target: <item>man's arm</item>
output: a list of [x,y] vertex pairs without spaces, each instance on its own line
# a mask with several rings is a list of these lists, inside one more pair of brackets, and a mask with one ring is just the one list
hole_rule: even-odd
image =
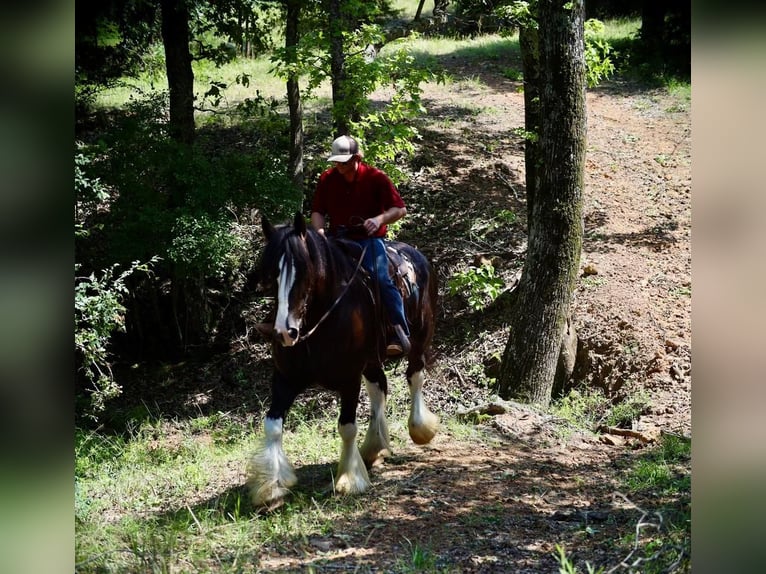
[[[371,235],[377,232],[380,227],[397,221],[406,215],[406,207],[397,207],[395,206],[388,209],[379,215],[375,217],[367,219],[364,223],[365,228],[368,234]],[[312,222],[313,220],[313,214],[312,216]]]

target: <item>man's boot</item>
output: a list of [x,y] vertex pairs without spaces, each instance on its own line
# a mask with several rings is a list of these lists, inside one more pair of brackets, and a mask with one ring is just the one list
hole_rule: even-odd
[[400,325],[394,325],[393,327],[396,337],[387,345],[386,353],[388,357],[394,357],[409,354],[411,347],[409,339],[405,333],[403,327]]

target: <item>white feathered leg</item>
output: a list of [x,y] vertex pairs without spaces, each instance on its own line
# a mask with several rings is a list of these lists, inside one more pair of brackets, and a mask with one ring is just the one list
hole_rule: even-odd
[[340,436],[342,440],[342,447],[335,484],[335,491],[342,494],[355,494],[365,492],[371,485],[364,462],[356,445],[357,426],[353,423],[338,426]]
[[297,481],[294,471],[282,448],[283,424],[282,419],[271,419],[267,417],[264,423],[265,436],[262,447],[252,457],[248,471],[249,476],[248,483],[253,503],[256,507],[272,507],[280,501]]
[[370,400],[371,413],[370,420],[364,442],[360,450],[362,458],[369,468],[377,461],[391,454],[389,432],[385,413],[386,407],[386,397],[378,385],[365,379],[366,386]]
[[436,433],[439,426],[439,420],[437,416],[429,410],[425,404],[422,391],[424,379],[423,370],[413,373],[408,382],[410,391],[411,403],[411,408],[408,423],[408,427],[410,436],[415,443],[421,445],[429,443]]

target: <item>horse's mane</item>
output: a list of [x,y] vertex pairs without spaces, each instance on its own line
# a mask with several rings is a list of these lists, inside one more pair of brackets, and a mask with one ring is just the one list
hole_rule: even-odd
[[310,227],[306,228],[305,241],[293,225],[285,224],[274,227],[274,232],[268,240],[261,259],[262,277],[264,281],[271,283],[277,279],[272,276],[282,254],[289,251],[296,262],[305,264],[317,277],[323,277],[332,285],[336,285],[350,278],[355,267],[351,258],[339,245],[335,240],[326,238]]

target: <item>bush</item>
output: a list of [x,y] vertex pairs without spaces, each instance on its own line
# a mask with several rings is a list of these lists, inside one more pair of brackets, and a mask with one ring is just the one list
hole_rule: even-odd
[[[75,351],[77,358],[78,370],[88,383],[89,404],[82,409],[83,414],[97,421],[99,413],[103,412],[107,401],[121,395],[121,388],[112,375],[109,342],[114,331],[124,330],[125,312],[124,299],[128,294],[125,280],[136,271],[150,272],[150,266],[156,263],[156,257],[148,263],[142,264],[135,262],[126,270],[118,274],[118,264],[97,274],[92,272],[89,276],[75,277]],[[75,274],[81,266],[75,264]]]
[[479,267],[471,266],[466,270],[456,273],[448,280],[448,287],[450,295],[463,295],[471,308],[478,311],[484,308],[498,297],[504,286],[503,279],[495,275],[495,268],[490,264],[486,264]]
[[[102,137],[100,145],[91,148],[87,179],[107,190],[108,205],[102,206],[98,225],[103,231],[89,237],[89,228],[79,239],[80,253],[88,254],[88,261],[78,261],[88,270],[108,269],[115,264],[125,266],[157,256],[159,262],[154,268],[154,279],[127,286],[133,295],[127,303],[125,342],[136,350],[150,350],[158,356],[178,355],[191,345],[211,343],[233,287],[255,263],[246,227],[240,223],[256,208],[275,219],[283,219],[300,207],[303,193],[289,182],[283,160],[288,154],[274,151],[286,147],[284,121],[264,107],[236,111],[241,117],[236,129],[210,120],[199,134],[195,146],[181,145],[168,137],[165,115],[167,94],[147,94],[134,98]],[[238,143],[221,147],[221,140],[229,142],[232,131]]]

